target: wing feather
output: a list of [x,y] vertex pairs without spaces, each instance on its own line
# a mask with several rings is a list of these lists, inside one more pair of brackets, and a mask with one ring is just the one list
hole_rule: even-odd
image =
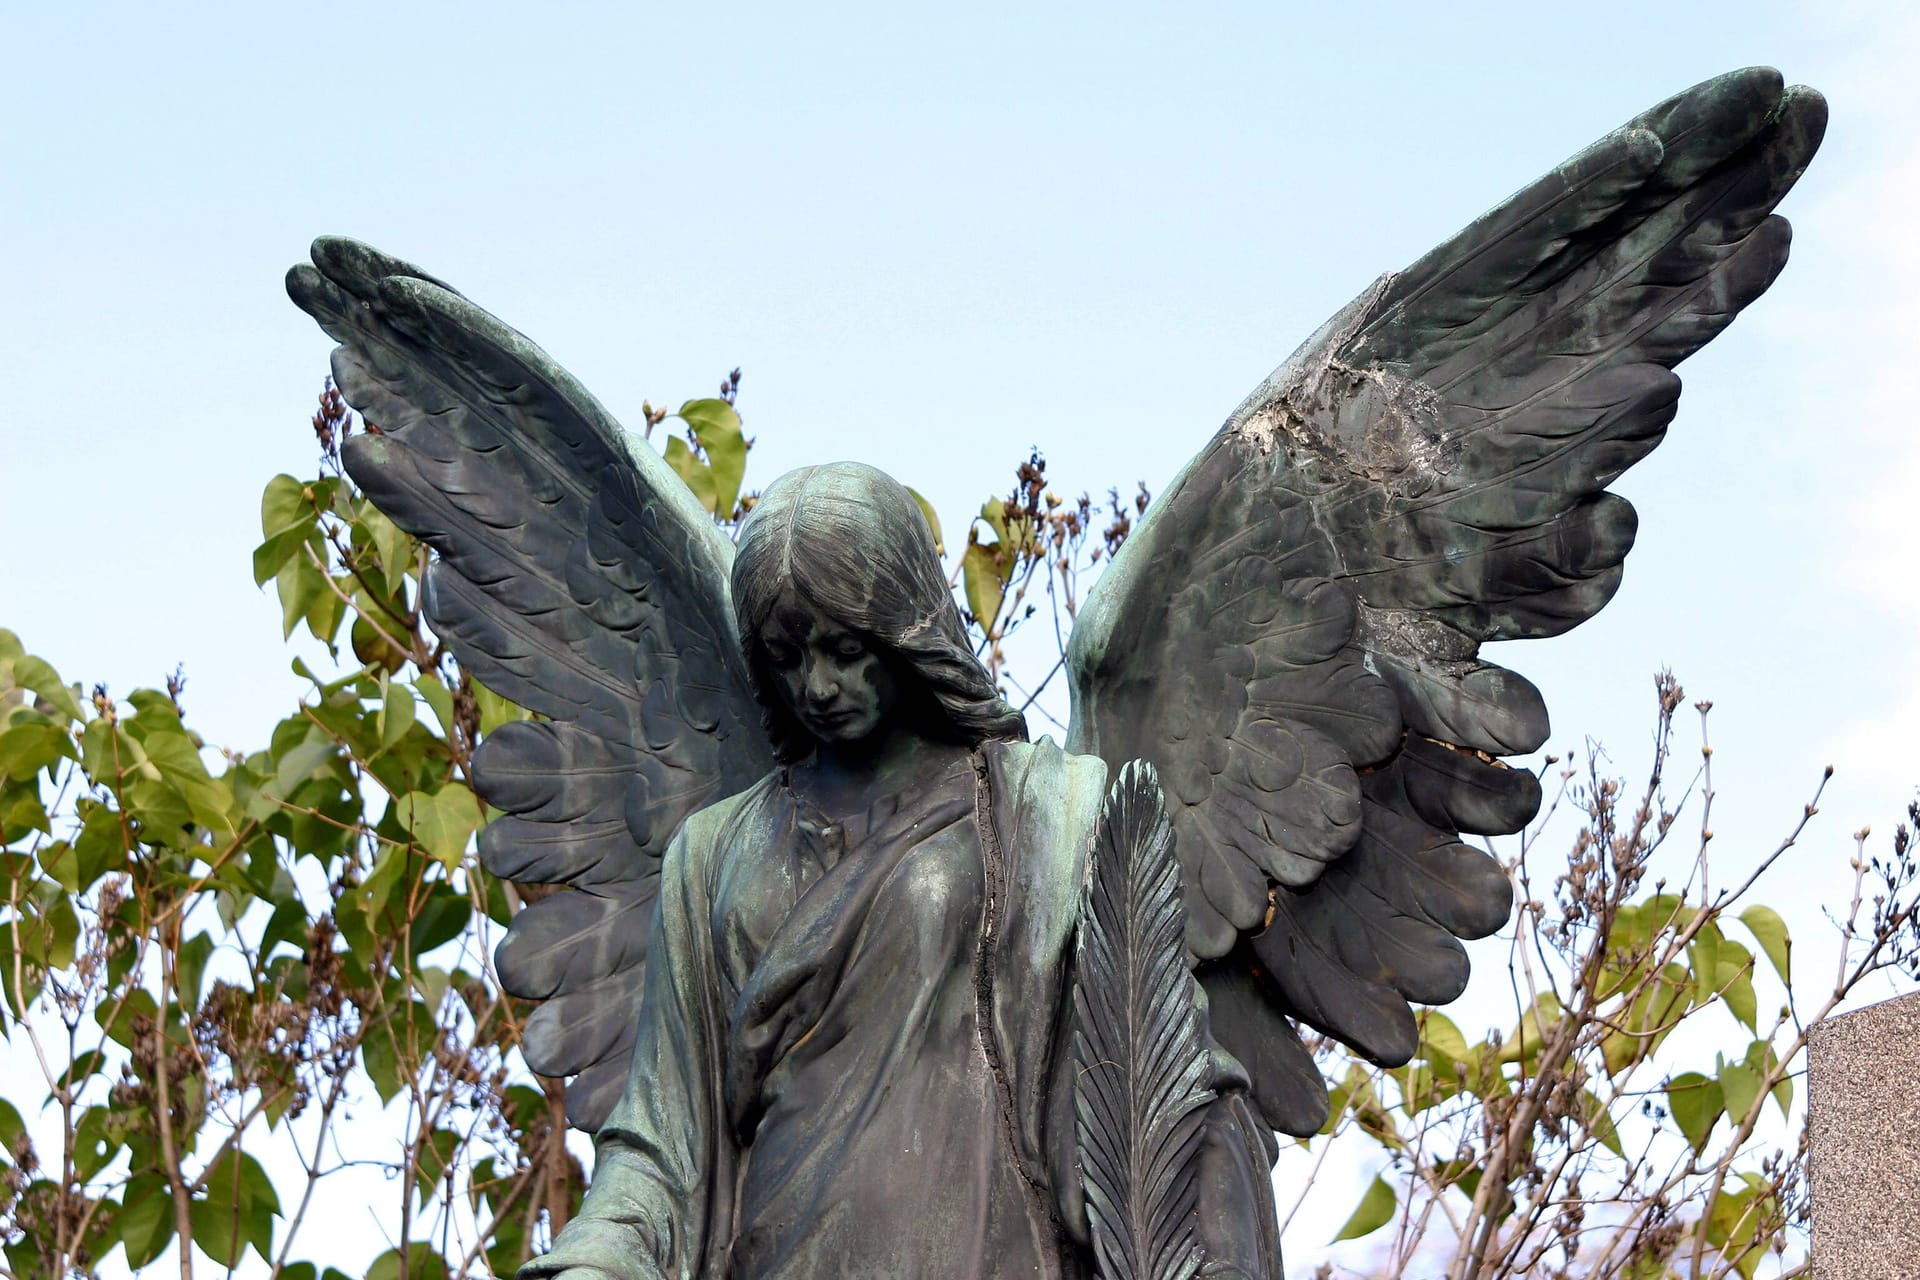
[[515,995],[546,1001],[524,1028],[527,1062],[544,1075],[578,1075],[568,1094],[573,1123],[596,1129],[625,1081],[661,851],[686,815],[762,775],[772,760],[747,685],[727,593],[732,546],[658,455],[629,445],[617,422],[540,348],[442,283],[363,244],[332,238],[315,242],[312,264],[289,272],[288,293],[342,344],[332,361],[342,393],[370,425],[342,450],[349,473],[383,512],[438,553],[422,588],[427,618],[472,677],[546,720],[502,727],[479,745],[471,770],[476,793],[504,812],[478,839],[483,865],[509,880],[568,886],[519,912],[495,958],[503,986]]
[[[1538,780],[1495,759],[1538,749],[1549,731],[1543,698],[1528,681],[1479,658],[1484,641],[1556,635],[1595,614],[1615,592],[1638,526],[1633,507],[1606,487],[1660,443],[1676,411],[1681,383],[1671,368],[1722,331],[1783,269],[1791,235],[1773,210],[1810,161],[1825,128],[1825,102],[1761,67],[1710,80],[1643,113],[1345,307],[1245,400],[1148,513],[1089,597],[1071,642],[1075,744],[1116,764],[1135,755],[1153,761],[1168,782],[1189,884],[1189,948],[1222,987],[1221,1039],[1289,1056],[1254,1006],[1303,1020],[1382,1062],[1404,1062],[1418,1041],[1409,1001],[1448,1001],[1467,981],[1463,940],[1504,924],[1512,892],[1498,863],[1460,838],[1519,830],[1539,807]],[[1315,1079],[1250,1066],[1262,1113],[1285,1128],[1314,1118]]]

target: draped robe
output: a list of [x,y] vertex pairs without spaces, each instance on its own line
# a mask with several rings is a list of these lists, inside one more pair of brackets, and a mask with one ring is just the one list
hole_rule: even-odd
[[[625,1093],[596,1139],[596,1170],[580,1213],[522,1279],[702,1280],[841,1277],[1078,1277],[1087,1274],[1086,1220],[1073,1158],[1072,1070],[1065,1029],[1075,927],[1106,767],[1043,743],[986,743],[929,788],[875,800],[865,815],[834,825],[805,809],[778,770],[748,790],[691,816],[665,855],[632,1072]],[[1277,1275],[1264,1131],[1256,1142],[1244,1103],[1210,1122],[1210,1177],[1265,1217],[1239,1252],[1268,1253]]]

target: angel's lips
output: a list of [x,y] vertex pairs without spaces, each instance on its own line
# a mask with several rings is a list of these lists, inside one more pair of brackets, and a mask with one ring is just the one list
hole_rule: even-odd
[[816,731],[837,732],[850,727],[864,718],[862,708],[848,707],[821,711],[809,709],[802,714],[807,727]]

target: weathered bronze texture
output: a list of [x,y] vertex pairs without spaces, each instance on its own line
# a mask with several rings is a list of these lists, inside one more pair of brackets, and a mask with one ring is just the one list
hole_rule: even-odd
[[1498,760],[1542,745],[1548,717],[1537,689],[1478,656],[1483,641],[1555,635],[1595,614],[1616,589],[1636,521],[1607,485],[1660,441],[1679,400],[1676,366],[1766,289],[1787,259],[1788,224],[1770,213],[1810,160],[1825,126],[1822,98],[1755,68],[1711,80],[1639,116],[1344,308],[1241,405],[1154,505],[1092,592],[1069,645],[1074,712],[1066,749],[1034,742],[973,655],[923,517],[897,483],[853,463],[800,470],[770,487],[733,545],[670,469],[529,341],[418,269],[349,240],[323,239],[288,278],[291,296],[340,342],[334,373],[347,400],[381,428],[346,445],[348,470],[381,509],[440,553],[425,582],[427,616],[476,678],[545,718],[496,730],[474,757],[475,789],[505,814],[481,834],[480,857],[497,876],[569,886],[520,913],[497,957],[504,986],[543,1004],[526,1027],[526,1057],[536,1072],[568,1076],[573,1122],[598,1134],[598,1166],[583,1211],[527,1276],[1280,1275],[1268,1175],[1275,1131],[1311,1134],[1327,1114],[1325,1089],[1295,1030],[1303,1022],[1386,1064],[1416,1049],[1413,1004],[1453,1000],[1468,978],[1461,941],[1499,929],[1512,904],[1501,866],[1461,836],[1516,831],[1538,808],[1538,783]]

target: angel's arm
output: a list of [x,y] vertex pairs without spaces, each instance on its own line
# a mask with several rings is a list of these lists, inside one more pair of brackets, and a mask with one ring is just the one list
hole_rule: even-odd
[[702,856],[706,843],[690,839],[683,828],[665,854],[645,977],[645,990],[627,1087],[597,1137],[594,1177],[579,1214],[560,1233],[551,1252],[521,1269],[519,1280],[651,1280],[701,1274],[712,1214],[728,1211],[715,1200],[732,1187],[738,1154],[718,1108],[719,1017]]

